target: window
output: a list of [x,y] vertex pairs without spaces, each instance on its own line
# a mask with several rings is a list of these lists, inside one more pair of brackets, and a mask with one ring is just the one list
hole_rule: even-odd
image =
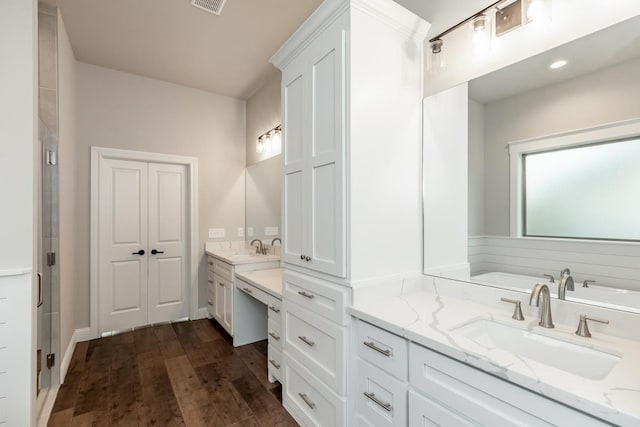
[[635,121],[541,139],[512,143],[510,149],[512,174],[511,179],[511,205],[512,236],[630,241],[640,241],[640,121]]

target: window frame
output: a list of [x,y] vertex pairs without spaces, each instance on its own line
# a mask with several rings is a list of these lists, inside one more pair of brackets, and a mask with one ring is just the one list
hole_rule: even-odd
[[515,238],[546,239],[564,239],[568,240],[624,242],[629,244],[629,241],[616,239],[593,239],[576,237],[528,236],[524,234],[525,224],[525,193],[524,166],[523,155],[560,150],[575,147],[615,142],[614,141],[640,137],[640,119],[633,119],[598,126],[523,140],[508,142],[510,169],[510,237]]

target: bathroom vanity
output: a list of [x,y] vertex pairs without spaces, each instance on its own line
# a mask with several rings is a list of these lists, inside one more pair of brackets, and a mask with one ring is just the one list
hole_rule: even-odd
[[352,425],[462,425],[538,426],[559,425],[599,426],[611,424],[629,426],[640,424],[640,372],[633,355],[640,354],[637,329],[631,334],[615,335],[623,329],[620,325],[639,327],[640,320],[632,313],[613,313],[619,330],[611,332],[607,325],[589,326],[595,331],[590,339],[575,335],[582,307],[564,301],[553,305],[556,327],[549,330],[538,325],[538,314],[521,295],[526,320],[520,321],[512,319],[513,307],[500,301],[502,297],[518,297],[517,293],[475,286],[446,279],[417,277],[408,285],[401,279],[362,290],[359,299],[363,302],[348,309],[355,323],[351,341],[352,363],[352,392],[356,414]]
[[233,337],[234,346],[239,346],[266,338],[259,323],[264,317],[266,323],[266,315],[260,306],[243,304],[244,300],[239,300],[242,307],[238,307],[238,290],[235,273],[257,270],[278,268],[280,264],[279,255],[269,254],[265,255],[256,253],[255,249],[242,247],[235,249],[214,249],[210,246],[206,249],[207,257],[207,281],[208,285],[207,304],[208,313]]

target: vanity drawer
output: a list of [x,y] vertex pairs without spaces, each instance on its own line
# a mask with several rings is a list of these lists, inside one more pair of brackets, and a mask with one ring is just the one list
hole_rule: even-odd
[[267,303],[268,307],[268,318],[282,325],[282,301],[279,299],[269,294]]
[[414,391],[410,391],[409,396],[408,425],[412,427],[437,426],[458,427],[474,427],[475,425],[471,421],[456,413],[442,406],[435,402],[420,395]]
[[268,347],[268,369],[270,374],[282,383],[282,370],[283,372],[282,363],[282,354],[280,350],[270,344]]
[[345,401],[337,395],[285,352],[283,356],[284,370],[283,405],[301,425],[308,426],[332,427],[345,426]]
[[320,316],[284,300],[284,346],[296,360],[302,364],[321,380],[331,387],[340,394],[345,393],[345,364],[346,336],[344,328],[337,325]]
[[407,426],[407,401],[408,383],[400,381],[365,361],[358,359],[356,367],[357,371],[355,389],[356,410],[360,419],[366,421],[365,425],[378,426]]
[[233,282],[232,269],[233,269],[232,265],[222,261],[214,258],[213,260],[214,266],[214,272],[218,275],[227,280]]
[[282,338],[281,326],[279,323],[275,322],[269,317],[268,324],[268,341],[270,346],[272,345],[277,348],[281,349],[282,345]]
[[214,263],[215,259],[211,256],[207,256],[207,268],[208,272],[214,273],[215,272]]
[[266,305],[268,298],[268,294],[254,286],[240,279],[236,279],[236,287]]
[[215,290],[215,274],[210,270],[208,270],[207,273],[207,285],[208,289],[210,292]]
[[509,426],[547,426],[551,425],[602,426],[608,424],[542,396],[443,355],[411,342],[409,358],[409,375],[411,386],[462,418],[466,417],[475,424]]
[[348,291],[346,288],[297,273],[285,270],[283,278],[283,293],[287,301],[292,301],[307,309],[341,325],[346,325],[347,319],[345,315],[345,307],[348,302]]
[[209,314],[213,317],[215,314],[215,293],[214,289],[210,288],[207,294],[207,310]]
[[408,375],[408,340],[372,325],[359,319],[356,324],[356,332],[355,336],[358,356],[367,361],[391,374],[402,381],[407,381]]

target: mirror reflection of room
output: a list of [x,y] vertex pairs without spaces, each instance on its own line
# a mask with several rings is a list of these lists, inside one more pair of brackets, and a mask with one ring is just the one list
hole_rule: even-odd
[[[635,95],[640,92],[640,44],[638,40],[639,20],[633,19],[474,80],[469,84],[469,197],[468,201],[469,255],[472,281],[493,286],[516,288],[528,292],[537,281],[545,280],[555,298],[563,270],[568,269],[575,284],[575,291],[566,292],[566,299],[635,311],[640,310],[640,289],[637,284],[640,226],[637,219],[640,214],[640,199],[630,196],[640,185],[640,175],[637,165],[640,160],[640,143],[637,131],[640,106]],[[593,50],[606,45],[603,55],[592,56]],[[534,147],[523,153],[521,146]]]

